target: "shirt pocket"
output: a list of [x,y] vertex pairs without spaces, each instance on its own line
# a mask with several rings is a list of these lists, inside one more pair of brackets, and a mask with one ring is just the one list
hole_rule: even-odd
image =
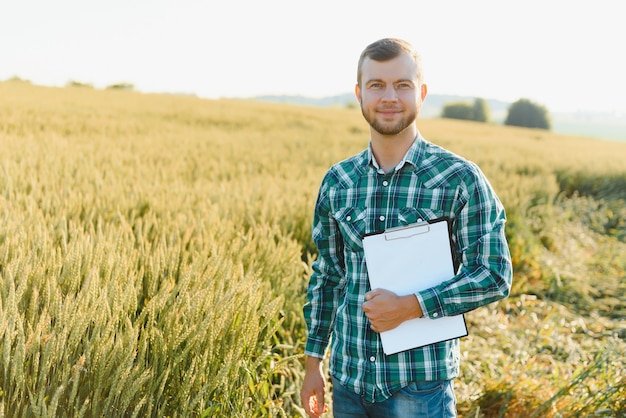
[[426,208],[405,207],[400,209],[398,215],[398,221],[400,225],[408,225],[427,221],[431,221],[435,219],[440,218],[444,216],[444,210],[434,210]]
[[368,232],[368,210],[365,208],[350,207],[340,209],[333,214],[333,216],[337,223],[342,236],[345,247],[353,251],[362,251],[363,248],[362,241],[363,236]]

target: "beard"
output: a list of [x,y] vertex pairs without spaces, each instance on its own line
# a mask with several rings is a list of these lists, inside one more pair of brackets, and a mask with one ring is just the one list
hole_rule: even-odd
[[415,110],[405,116],[396,123],[392,125],[386,124],[377,120],[376,117],[376,113],[372,112],[368,112],[361,106],[362,115],[372,128],[381,135],[390,136],[394,136],[399,134],[413,124],[417,117],[417,111]]

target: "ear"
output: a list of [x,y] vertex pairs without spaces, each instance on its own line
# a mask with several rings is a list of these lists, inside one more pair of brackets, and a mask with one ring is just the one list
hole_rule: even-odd
[[357,83],[355,86],[355,94],[358,102],[360,103],[361,101],[361,93],[359,84]]
[[421,87],[421,100],[424,101],[427,95],[427,91],[428,89],[426,84],[422,84]]

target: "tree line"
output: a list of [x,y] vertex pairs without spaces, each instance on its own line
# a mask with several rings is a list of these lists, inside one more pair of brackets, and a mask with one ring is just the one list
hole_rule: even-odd
[[[509,106],[504,125],[543,129],[547,130],[551,130],[551,120],[547,109],[543,106],[533,102],[528,99],[521,98]],[[476,98],[473,103],[469,102],[454,102],[445,104],[441,113],[441,117],[446,118],[477,121],[487,123],[490,119],[489,107],[485,99],[480,98]]]

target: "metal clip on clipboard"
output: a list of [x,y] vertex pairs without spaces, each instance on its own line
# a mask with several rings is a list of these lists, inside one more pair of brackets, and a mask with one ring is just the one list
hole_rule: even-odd
[[[411,238],[417,235],[425,234],[430,232],[430,222],[422,222],[422,223],[403,226],[388,229],[384,231],[384,236],[386,241],[390,241],[394,240]],[[406,234],[402,234],[402,232],[406,232]]]

